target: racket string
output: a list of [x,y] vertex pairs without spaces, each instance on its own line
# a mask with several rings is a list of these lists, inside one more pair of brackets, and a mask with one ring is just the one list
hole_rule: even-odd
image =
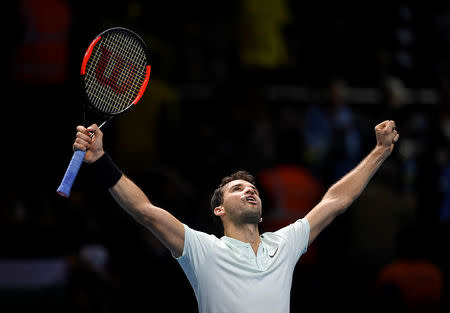
[[[119,113],[128,108],[136,97],[145,79],[147,61],[145,51],[136,39],[123,33],[116,33],[107,36],[97,44],[92,53],[91,58],[88,62],[86,69],[85,82],[87,89],[87,93],[94,106],[102,112],[111,113]],[[99,81],[99,74],[103,80]]]

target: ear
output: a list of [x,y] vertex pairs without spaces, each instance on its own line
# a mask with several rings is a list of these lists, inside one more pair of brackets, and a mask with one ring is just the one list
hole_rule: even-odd
[[226,214],[225,210],[223,206],[219,206],[215,208],[214,209],[214,214],[219,217],[221,217],[225,215]]

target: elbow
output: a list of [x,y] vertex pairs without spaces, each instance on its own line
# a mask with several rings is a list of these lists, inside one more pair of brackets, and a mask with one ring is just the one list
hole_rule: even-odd
[[344,196],[339,199],[337,207],[338,207],[338,215],[345,213],[354,201],[354,200],[356,200],[351,197],[346,197]]
[[133,213],[133,218],[139,223],[147,227],[153,224],[155,220],[156,212],[157,208],[154,206],[148,203],[147,202],[144,206],[137,210],[136,211],[134,215]]
[[338,216],[339,214],[345,213],[347,209],[351,206],[354,201],[356,200],[357,196],[352,196],[352,193],[343,191],[342,188],[336,188],[336,186],[332,186],[325,195],[323,199],[326,199],[331,203],[335,210]]
[[336,197],[329,197],[326,200],[330,205],[331,208],[333,208],[334,214],[336,216],[340,215],[346,212],[347,210],[353,202],[355,200],[350,197],[342,196],[343,195]]

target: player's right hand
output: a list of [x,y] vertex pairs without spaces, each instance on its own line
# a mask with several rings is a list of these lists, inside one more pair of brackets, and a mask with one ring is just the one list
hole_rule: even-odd
[[73,147],[74,151],[78,150],[87,151],[83,162],[89,163],[93,163],[98,159],[104,154],[103,145],[103,134],[96,124],[94,124],[86,128],[80,125],[75,129],[77,130],[76,137]]

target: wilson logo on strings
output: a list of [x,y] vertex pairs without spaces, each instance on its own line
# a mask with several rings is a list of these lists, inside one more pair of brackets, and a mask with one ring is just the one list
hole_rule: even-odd
[[[137,69],[135,65],[129,61],[127,62],[122,58],[116,54],[112,54],[106,47],[102,46],[101,49],[101,55],[95,70],[95,77],[99,83],[110,87],[113,91],[119,94],[123,94],[129,91],[132,85],[133,81],[133,77],[136,77]],[[107,73],[104,72],[109,72],[109,76]],[[108,71],[105,70],[108,68]]]

